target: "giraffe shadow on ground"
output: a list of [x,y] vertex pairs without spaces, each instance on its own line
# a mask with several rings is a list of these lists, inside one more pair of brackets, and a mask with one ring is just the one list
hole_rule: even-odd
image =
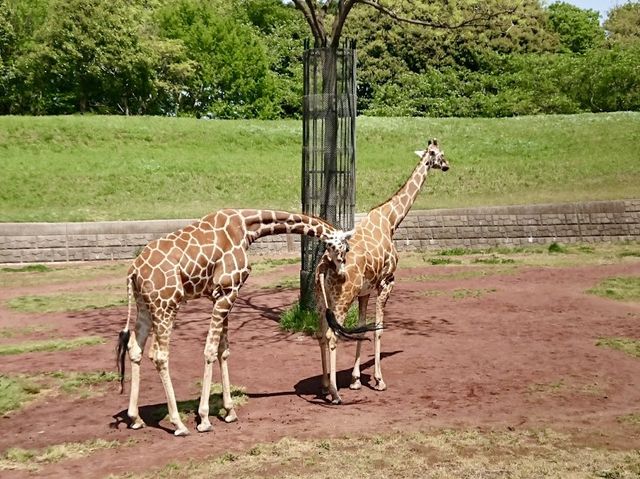
[[[147,427],[159,429],[172,434],[175,430],[161,425],[161,421],[168,422],[168,409],[166,403],[157,403],[157,404],[142,406],[139,409],[139,413]],[[198,408],[200,399],[198,398],[180,401],[177,401],[178,412],[183,416],[196,417],[196,423],[199,423]],[[222,397],[220,393],[213,393],[210,397],[209,405],[211,416],[223,421],[222,410]],[[124,424],[130,428],[131,421],[127,414],[126,408],[113,416],[114,421],[110,423],[110,428],[115,429],[119,428],[120,424]],[[243,394],[240,390],[232,390],[231,394],[233,398]]]
[[[301,380],[295,384],[293,391],[284,391],[264,393],[249,392],[245,394],[250,398],[259,398],[295,395],[310,403],[317,404],[326,405],[331,402],[326,396],[321,393],[321,375],[317,375]],[[361,377],[362,386],[373,390],[374,389],[371,383],[371,375],[362,372],[363,371],[373,366],[375,359],[371,359],[361,364]],[[352,370],[349,368],[337,372],[337,383],[338,389],[348,388],[351,381],[351,374]],[[381,353],[381,359],[395,355],[404,352],[401,350],[386,352]],[[355,401],[351,403],[343,403],[343,405],[356,404],[362,401]]]

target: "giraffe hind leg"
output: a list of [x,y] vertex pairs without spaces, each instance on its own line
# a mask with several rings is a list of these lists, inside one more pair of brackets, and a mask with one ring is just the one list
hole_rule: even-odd
[[130,398],[128,410],[128,415],[131,421],[131,429],[140,429],[146,425],[139,415],[138,404],[140,385],[140,369],[143,352],[151,327],[151,317],[148,310],[144,304],[138,304],[138,313],[134,330],[130,335],[127,348],[128,349],[131,366],[131,385]]
[[[350,389],[355,390],[361,389],[360,373],[361,351],[362,341],[357,341],[354,366],[352,372],[352,376],[350,385]],[[366,323],[366,312],[369,299],[369,295],[358,297],[359,318],[358,325],[363,327]]]
[[395,282],[393,276],[390,276],[384,281],[379,293],[376,303],[376,326],[379,328],[374,331],[374,378],[376,382],[373,388],[379,391],[384,391],[387,387],[382,377],[381,366],[381,343],[382,329],[384,318],[384,310],[388,299],[393,289]]

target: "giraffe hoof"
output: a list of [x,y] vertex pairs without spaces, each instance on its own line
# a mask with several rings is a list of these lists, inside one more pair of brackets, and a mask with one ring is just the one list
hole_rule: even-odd
[[183,426],[182,428],[178,428],[174,433],[174,436],[179,437],[189,436],[190,432],[187,428]]
[[202,433],[207,432],[209,432],[213,430],[213,426],[209,422],[205,423],[206,422],[202,422],[196,426],[197,431]]
[[374,385],[374,389],[378,391],[383,391],[387,389],[387,387],[383,380],[380,380]]
[[232,409],[228,411],[226,416],[224,417],[224,421],[227,423],[237,422],[238,418],[234,409]]
[[131,429],[135,430],[142,429],[146,425],[143,420],[142,420],[138,418],[130,425]]
[[324,396],[328,395],[330,391],[328,386],[322,386],[321,391],[321,395],[325,395]]
[[342,401],[340,397],[339,397],[332,399],[331,404],[335,405],[339,405],[342,404]]
[[359,378],[357,378],[353,377],[350,385],[349,388],[353,390],[360,390],[361,388],[361,382]]

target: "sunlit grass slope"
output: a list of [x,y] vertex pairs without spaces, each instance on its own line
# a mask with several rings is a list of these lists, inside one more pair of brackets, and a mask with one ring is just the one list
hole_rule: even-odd
[[[220,207],[251,207],[300,210],[301,121],[210,121],[182,118],[91,116],[61,117],[0,117],[0,221],[63,221],[199,217]],[[434,172],[413,208],[450,207],[627,198],[639,195],[640,173],[640,113],[618,113],[488,119],[359,118],[357,122],[357,211],[364,211],[387,199],[406,179],[418,161],[412,151],[423,148],[428,138],[438,136],[452,166],[448,173]]]

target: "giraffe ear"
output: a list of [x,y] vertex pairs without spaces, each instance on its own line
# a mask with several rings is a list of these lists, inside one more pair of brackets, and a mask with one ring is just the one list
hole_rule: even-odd
[[345,241],[347,241],[351,239],[355,232],[355,229],[351,229],[351,230],[344,232],[344,237]]

